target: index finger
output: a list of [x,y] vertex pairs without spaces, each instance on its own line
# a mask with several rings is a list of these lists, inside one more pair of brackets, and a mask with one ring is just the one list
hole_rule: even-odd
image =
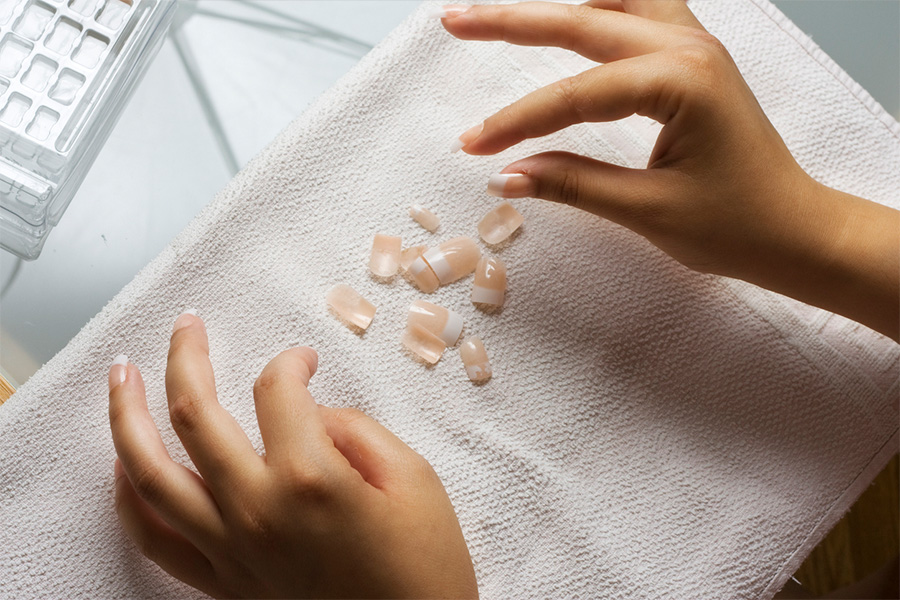
[[218,500],[231,496],[238,480],[262,469],[264,463],[237,422],[218,402],[212,366],[209,359],[209,348],[205,326],[200,318],[190,313],[184,313],[176,320],[171,339],[165,380],[171,423],[190,457]]

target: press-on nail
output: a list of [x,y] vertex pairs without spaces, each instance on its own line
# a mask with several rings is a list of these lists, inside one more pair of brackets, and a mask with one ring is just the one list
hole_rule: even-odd
[[481,255],[481,251],[472,239],[464,235],[447,241],[438,246],[427,251],[423,254],[422,259],[431,269],[436,276],[442,286],[466,276],[474,270]]
[[399,264],[399,259],[401,248],[401,238],[380,234],[376,234],[373,241],[372,249],[369,263],[369,267],[372,273],[380,277],[390,277],[396,274]]
[[348,285],[338,284],[327,293],[326,300],[333,311],[344,321],[363,330],[370,326],[377,308]]
[[415,260],[422,256],[427,249],[427,247],[423,245],[413,246],[401,251],[399,262],[400,268],[404,273],[408,271]]
[[420,325],[411,324],[405,329],[401,339],[402,343],[414,354],[429,364],[435,364],[440,359],[445,347],[444,342],[438,337]]
[[425,229],[433,233],[439,226],[440,222],[437,216],[433,213],[420,205],[412,205],[409,210],[410,217],[412,218]]
[[108,380],[109,389],[111,390],[125,382],[127,378],[127,371],[128,359],[126,355],[122,354],[117,356],[114,360],[109,371]]
[[454,153],[473,141],[482,133],[485,124],[482,122],[466,131],[455,140],[454,141],[451,146],[451,153]]
[[446,5],[441,7],[428,7],[426,15],[431,18],[439,18],[439,19],[456,17],[468,10],[470,7],[465,5],[454,4],[450,5]]
[[487,193],[494,196],[508,198],[516,198],[532,196],[534,193],[534,184],[532,178],[527,175],[519,173],[512,173],[508,174],[494,174],[490,176],[487,188]]
[[508,238],[524,221],[524,217],[514,209],[510,203],[504,202],[487,213],[478,225],[478,231],[483,240],[489,244],[497,244]]
[[460,356],[464,364],[467,375],[470,380],[477,382],[486,381],[492,377],[492,369],[486,351],[482,342],[477,336],[468,336],[462,343],[460,347]]
[[474,284],[471,299],[473,303],[502,306],[504,301],[507,285],[506,266],[500,259],[483,257],[476,266]]
[[424,261],[424,254],[412,262],[408,270],[409,275],[420,290],[426,293],[432,293],[439,287],[440,281],[434,272],[425,260]]
[[463,324],[462,317],[455,312],[423,300],[415,300],[410,307],[407,322],[409,326],[418,325],[424,328],[441,339],[445,345],[449,347],[455,345],[462,331]]

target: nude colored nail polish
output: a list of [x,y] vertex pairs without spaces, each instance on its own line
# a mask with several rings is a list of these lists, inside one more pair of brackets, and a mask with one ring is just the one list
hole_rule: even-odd
[[431,18],[436,18],[440,19],[456,17],[468,10],[470,7],[465,5],[455,4],[447,5],[440,7],[429,7],[427,10],[427,16]]
[[440,286],[440,282],[437,276],[425,260],[424,261],[424,254],[414,260],[411,264],[407,272],[410,277],[420,290],[426,293],[432,293]]
[[431,232],[435,232],[439,226],[440,222],[437,216],[433,213],[420,205],[412,205],[409,210],[410,217],[412,218],[425,229]]
[[399,260],[401,249],[401,238],[380,234],[376,234],[373,241],[372,249],[369,263],[369,267],[372,273],[380,277],[390,277],[396,274],[399,266]]
[[425,252],[421,258],[430,268],[436,276],[441,285],[445,285],[466,276],[474,270],[481,255],[481,251],[472,238],[461,236],[446,241],[440,245]]
[[344,284],[338,284],[327,293],[326,300],[332,310],[344,321],[355,327],[365,330],[371,323],[377,308],[349,286]]
[[455,153],[468,144],[475,140],[482,132],[485,124],[482,122],[466,131],[455,140],[454,141],[451,146],[451,153]]
[[421,325],[411,324],[404,331],[401,340],[404,346],[421,359],[430,364],[435,364],[441,357],[446,346],[442,340]]
[[483,240],[489,244],[497,244],[508,238],[524,221],[524,217],[514,209],[509,202],[504,202],[487,213],[478,225],[478,231]]
[[173,325],[172,333],[178,330],[189,325],[192,322],[193,318],[197,316],[197,310],[190,308],[182,312],[176,319]]
[[476,382],[486,381],[492,377],[492,369],[486,351],[482,342],[477,336],[470,336],[464,339],[460,347],[460,356],[464,364],[467,375],[471,381]]
[[405,273],[409,271],[410,267],[415,260],[422,256],[427,249],[427,247],[423,245],[413,246],[401,251],[399,262],[401,271]]
[[441,339],[444,344],[448,347],[455,345],[462,331],[463,323],[462,317],[455,312],[423,300],[415,300],[409,308],[407,322],[409,326],[418,325],[424,328]]
[[535,188],[533,179],[527,175],[519,173],[512,173],[508,174],[494,174],[490,176],[487,188],[487,193],[494,196],[506,198],[517,198],[533,196],[535,192]]
[[125,382],[127,378],[127,371],[128,359],[126,355],[122,354],[117,356],[114,360],[109,371],[108,380],[109,389],[111,390]]
[[507,285],[506,266],[500,259],[483,257],[476,266],[474,284],[471,299],[473,303],[502,306],[504,302]]

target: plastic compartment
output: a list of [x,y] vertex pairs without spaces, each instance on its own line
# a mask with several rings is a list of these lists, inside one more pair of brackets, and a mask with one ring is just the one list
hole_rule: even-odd
[[175,0],[0,0],[0,246],[26,259],[38,258],[49,231],[57,224],[109,134],[132,91],[158,50],[175,12]]

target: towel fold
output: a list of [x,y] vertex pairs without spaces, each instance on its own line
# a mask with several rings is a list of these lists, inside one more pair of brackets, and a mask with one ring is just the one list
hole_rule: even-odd
[[[433,463],[455,504],[485,598],[560,597],[611,598],[770,598],[897,449],[899,346],[862,326],[744,283],[688,271],[629,230],[564,206],[526,199],[514,202],[526,223],[508,244],[484,252],[501,257],[508,267],[509,289],[505,309],[489,315],[469,303],[470,279],[445,286],[428,299],[461,313],[467,333],[481,336],[493,361],[494,378],[484,386],[471,385],[454,348],[433,369],[414,362],[399,344],[407,307],[422,294],[400,278],[386,285],[370,278],[365,267],[374,234],[402,235],[405,245],[433,244],[456,235],[476,236],[476,223],[497,201],[483,193],[488,176],[516,158],[545,149],[563,149],[630,166],[644,165],[659,127],[641,118],[569,129],[487,158],[448,153],[453,138],[482,118],[537,87],[582,70],[588,62],[565,51],[457,41],[418,10],[243,170],[181,235],[0,410],[0,597],[200,597],[143,558],[125,536],[113,510],[113,448],[107,420],[106,372],[114,356],[125,352],[144,374],[152,413],[175,459],[190,464],[168,423],[163,381],[169,331],[176,314],[192,306],[207,323],[220,400],[262,450],[253,407],[251,385],[265,363],[285,347],[310,344],[321,356],[310,390],[325,405],[359,407],[393,431]],[[900,125],[766,0],[690,3],[705,26],[725,43],[771,119],[804,169],[826,184],[896,207],[900,185]],[[324,294],[335,283],[348,283],[379,307],[366,334],[355,335],[328,313]],[[427,233],[407,216],[410,204],[423,204],[442,218],[437,234]]]

